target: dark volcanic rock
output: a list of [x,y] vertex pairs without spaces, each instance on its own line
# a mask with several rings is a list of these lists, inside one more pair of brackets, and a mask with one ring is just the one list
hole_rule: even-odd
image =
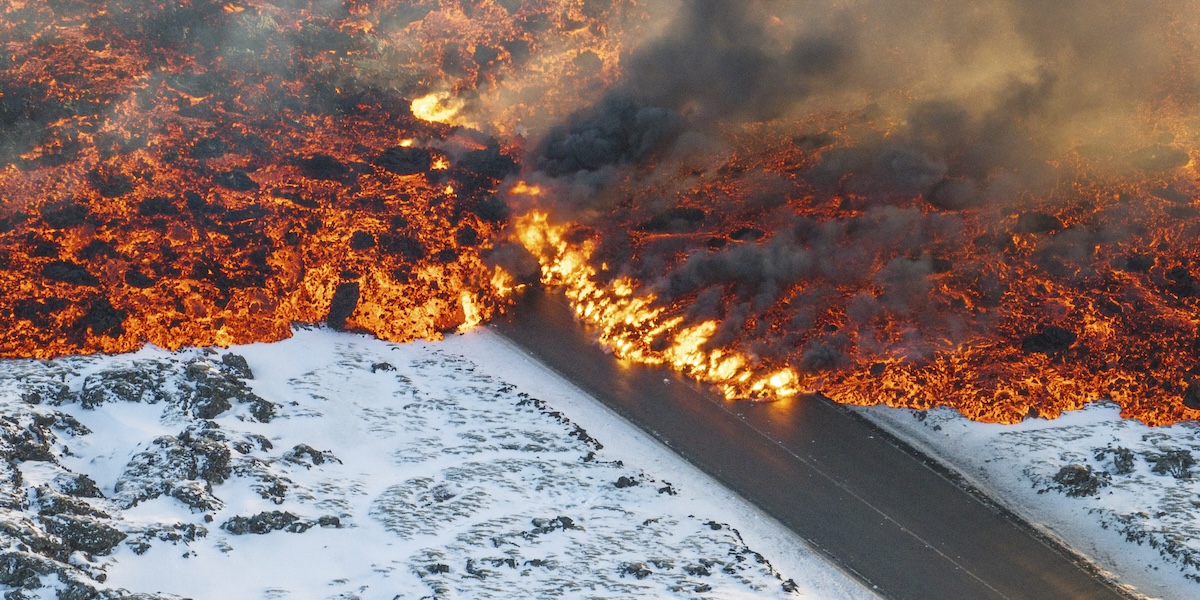
[[52,280],[76,285],[92,287],[99,285],[99,280],[83,266],[71,261],[53,261],[43,266],[42,271],[43,277]]
[[518,163],[510,157],[501,153],[498,146],[490,146],[486,149],[467,152],[458,161],[455,167],[492,179],[498,180],[513,174],[518,173],[520,169]]
[[260,186],[243,170],[236,169],[230,171],[220,172],[213,176],[214,183],[222,187],[235,191],[247,192],[257,190]]
[[974,183],[964,180],[947,178],[932,187],[926,195],[926,201],[933,206],[945,210],[964,210],[982,205],[984,201],[979,194]]
[[756,228],[746,227],[742,227],[729,234],[729,239],[746,242],[751,242],[756,241],[764,236],[765,232]]
[[385,150],[374,160],[375,165],[398,175],[411,175],[426,172],[432,167],[433,159],[432,151],[425,148],[396,146]]
[[1152,465],[1152,472],[1162,475],[1169,474],[1177,479],[1191,479],[1190,468],[1197,463],[1190,450],[1182,449],[1180,450],[1169,450],[1161,454],[1153,454],[1145,457]]
[[478,245],[479,241],[478,233],[472,226],[464,226],[464,227],[456,231],[455,237],[457,245],[464,247],[472,247]]
[[1063,328],[1051,325],[1046,327],[1040,332],[1026,336],[1022,341],[1021,348],[1024,353],[1056,353],[1070,348],[1076,341],[1078,336],[1074,333]]
[[197,510],[208,510],[221,504],[208,491],[212,486],[224,482],[232,473],[230,462],[231,454],[227,446],[210,431],[189,429],[177,436],[162,436],[156,439],[146,449],[132,457],[114,486],[115,500],[125,509],[144,501],[166,495],[174,497]]
[[1200,382],[1193,381],[1188,383],[1183,398],[1182,402],[1185,407],[1194,410],[1200,410]]
[[1178,205],[1183,205],[1191,202],[1191,197],[1187,194],[1182,192],[1171,186],[1167,186],[1150,190],[1151,194],[1156,197]]
[[154,286],[156,282],[154,278],[149,276],[137,269],[130,269],[124,273],[124,280],[126,284],[132,287],[140,289],[146,289]]
[[190,157],[201,160],[221,157],[230,151],[230,145],[222,139],[210,137],[211,138],[201,138],[194,143],[190,151]]
[[134,182],[132,178],[120,172],[107,169],[95,169],[88,173],[89,181],[102,197],[109,198],[121,197],[134,191]]
[[65,229],[83,224],[86,220],[90,213],[89,209],[83,205],[71,202],[72,203],[55,204],[43,206],[40,212],[42,218],[50,227],[58,229]]
[[1117,269],[1128,272],[1143,273],[1147,273],[1155,264],[1155,256],[1133,253],[1128,254],[1128,255],[1115,259],[1113,266]]
[[360,293],[359,282],[345,282],[338,285],[335,291],[326,320],[330,328],[337,330],[343,329],[346,321],[353,313],[357,306]]
[[1165,273],[1168,283],[1166,289],[1177,296],[1186,298],[1191,297],[1200,296],[1200,282],[1191,273],[1188,268],[1181,266],[1177,266],[1170,269]]
[[165,380],[165,367],[159,363],[148,361],[139,361],[127,368],[111,368],[88,375],[84,380],[79,397],[81,405],[85,408],[92,409],[104,403],[117,401],[128,402],[144,402],[152,404],[173,398],[164,388]]
[[641,225],[640,229],[654,233],[690,233],[699,230],[703,225],[706,215],[703,209],[682,207],[677,207],[656,215],[651,219]]
[[142,200],[138,205],[138,215],[145,216],[174,215],[179,214],[180,210],[169,198],[161,197],[152,197]]
[[222,370],[238,378],[247,380],[254,379],[254,375],[245,358],[239,354],[227,353],[221,357]]
[[350,246],[351,250],[362,250],[374,247],[376,243],[375,237],[370,233],[362,231],[356,231],[351,235]]
[[425,246],[420,240],[410,236],[401,234],[380,236],[379,243],[382,252],[389,255],[399,255],[411,261],[415,261],[423,259],[427,253]]
[[99,298],[92,302],[80,321],[80,325],[87,328],[93,335],[111,337],[118,337],[125,332],[123,324],[128,314],[126,310],[115,308],[107,298]]
[[330,452],[322,451],[317,450],[306,444],[298,444],[290,450],[284,453],[281,458],[284,460],[310,468],[313,466],[321,465],[327,462],[342,462]]
[[301,520],[298,516],[289,512],[281,511],[266,511],[249,517],[237,516],[231,518],[222,524],[221,528],[230,533],[235,535],[256,534],[261,535],[280,530],[284,530],[294,533],[301,533],[310,528],[312,524]]
[[629,563],[622,566],[621,571],[622,576],[627,575],[631,575],[640,580],[646,578],[654,573],[648,569],[646,563],[636,562],[634,563]]
[[623,488],[632,487],[640,484],[640,482],[636,479],[625,476],[620,476],[614,485],[618,488]]
[[1019,215],[1015,229],[1016,233],[1045,233],[1062,229],[1063,225],[1059,219],[1053,215],[1041,212],[1032,211],[1023,213]]
[[301,173],[307,177],[320,180],[339,181],[346,180],[351,174],[351,170],[344,164],[336,158],[328,154],[318,153],[309,158],[299,160],[299,166]]
[[253,393],[241,379],[249,370],[243,359],[239,362],[236,358],[231,360],[232,364],[225,362],[220,366],[206,359],[194,359],[188,363],[185,373],[185,379],[193,385],[183,398],[183,405],[189,408],[198,418],[211,419],[231,408],[235,402],[239,404],[250,404],[252,417],[261,422],[268,422],[274,415],[274,405]]
[[489,196],[477,202],[471,207],[471,211],[482,220],[486,222],[498,223],[506,221],[510,217],[510,212],[509,208],[502,198],[495,196]]

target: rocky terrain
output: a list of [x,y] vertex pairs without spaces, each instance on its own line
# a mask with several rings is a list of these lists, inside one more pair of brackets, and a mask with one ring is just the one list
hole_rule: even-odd
[[604,445],[554,407],[435,344],[398,346],[352,335],[312,329],[284,342],[218,351],[197,349],[172,353],[150,348],[131,355],[79,357],[50,361],[6,361],[0,370],[0,587],[8,598],[314,598],[867,597],[850,582],[804,581],[804,573],[785,576],[741,538],[729,509],[688,498],[686,484],[614,458]]

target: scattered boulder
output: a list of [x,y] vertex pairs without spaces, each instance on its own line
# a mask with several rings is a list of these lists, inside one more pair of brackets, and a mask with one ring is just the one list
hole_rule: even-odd
[[614,485],[618,488],[626,488],[636,486],[640,484],[640,483],[637,479],[625,476],[620,476]]
[[1100,488],[1109,485],[1108,473],[1102,472],[1097,472],[1087,465],[1074,463],[1063,466],[1053,478],[1054,482],[1058,484],[1057,489],[1064,492],[1068,497],[1081,497],[1095,495]]
[[539,518],[534,518],[531,522],[534,527],[528,534],[527,537],[546,534],[554,531],[581,530],[582,528],[576,525],[573,519],[563,516],[559,516],[551,519]]
[[1135,465],[1135,455],[1130,449],[1122,447],[1111,448],[1111,446],[1098,450],[1095,454],[1096,461],[1102,461],[1106,459],[1107,455],[1111,452],[1113,456],[1112,460],[1114,473],[1118,475],[1125,475],[1133,472]]
[[321,465],[327,462],[333,462],[342,463],[332,453],[324,451],[317,450],[306,444],[298,444],[290,450],[284,453],[282,457],[284,460],[310,468],[313,466]]
[[64,544],[72,551],[81,551],[94,555],[106,555],[128,536],[125,533],[93,516],[60,514],[42,518],[42,522],[48,532],[62,539]]
[[297,515],[284,511],[265,511],[249,517],[237,516],[230,518],[219,527],[224,530],[235,535],[255,534],[260,535],[282,530],[294,533],[301,533],[312,527],[312,523],[301,520]]
[[653,574],[646,564],[641,562],[635,562],[633,563],[627,563],[622,566],[620,571],[622,576],[631,575],[640,580],[645,578]]
[[1182,449],[1178,450],[1169,450],[1160,454],[1151,454],[1146,456],[1147,461],[1152,464],[1152,472],[1161,475],[1168,474],[1177,479],[1190,479],[1190,468],[1195,465],[1196,461],[1190,450]]

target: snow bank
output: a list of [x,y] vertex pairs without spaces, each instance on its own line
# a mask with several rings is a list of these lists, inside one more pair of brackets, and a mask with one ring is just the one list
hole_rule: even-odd
[[33,597],[76,594],[126,597],[138,593],[199,598],[585,598],[600,597],[867,598],[872,596],[775,524],[665,449],[484,329],[437,343],[396,344],[314,328],[280,343],[172,353],[150,348],[131,355],[6,362],[0,372],[3,453],[12,459],[0,485],[0,586]]

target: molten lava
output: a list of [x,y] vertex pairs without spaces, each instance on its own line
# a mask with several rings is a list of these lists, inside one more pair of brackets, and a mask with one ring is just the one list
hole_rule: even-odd
[[[693,1],[674,24],[660,31],[652,8],[629,0],[401,0],[326,2],[303,0],[3,0],[0,11],[0,356],[11,357],[266,341],[287,336],[294,322],[323,322],[401,342],[468,328],[494,317],[528,279],[518,266],[537,258],[542,284],[562,287],[580,317],[619,358],[674,368],[735,398],[771,399],[818,391],[844,403],[956,408],[975,420],[1011,423],[1111,398],[1132,418],[1159,425],[1200,417],[1200,194],[1198,100],[1195,8],[1174,0],[1152,10],[1116,2],[1067,32],[1045,27],[1035,4],[996,0],[964,12],[957,3],[865,0],[816,11],[807,3]],[[1102,27],[1123,11],[1156,16],[1126,28],[1139,46],[1114,46]]]
[[[1095,400],[1110,399],[1121,405],[1125,415],[1155,425],[1196,418],[1200,391],[1200,244],[1200,214],[1196,192],[1146,186],[1145,182],[1109,180],[1081,183],[1000,214],[989,208],[966,208],[949,213],[921,197],[880,202],[851,193],[825,197],[801,185],[771,204],[749,201],[754,189],[739,189],[737,172],[773,173],[785,179],[818,154],[787,143],[756,141],[763,154],[737,157],[711,175],[690,178],[674,204],[650,209],[627,203],[587,225],[555,221],[543,212],[532,212],[514,222],[522,244],[540,259],[545,284],[563,287],[581,319],[597,327],[601,341],[620,357],[650,364],[664,364],[718,387],[730,398],[768,398],[818,391],[842,403],[919,408],[950,405],[976,421],[1014,423],[1033,415],[1051,418]],[[621,192],[654,195],[653,189]],[[1179,167],[1193,173],[1193,161]]]
[[503,200],[493,196],[498,182],[516,169],[516,146],[450,125],[466,93],[485,98],[492,81],[555,52],[582,52],[555,43],[553,32],[581,14],[552,4],[533,6],[396,1],[331,3],[294,0],[142,0],[30,2],[7,0],[0,10],[0,356],[46,357],[70,353],[130,351],[147,342],[170,348],[281,339],[295,322],[325,322],[399,341],[439,336],[487,320],[505,302],[496,269],[482,261],[508,216]]

